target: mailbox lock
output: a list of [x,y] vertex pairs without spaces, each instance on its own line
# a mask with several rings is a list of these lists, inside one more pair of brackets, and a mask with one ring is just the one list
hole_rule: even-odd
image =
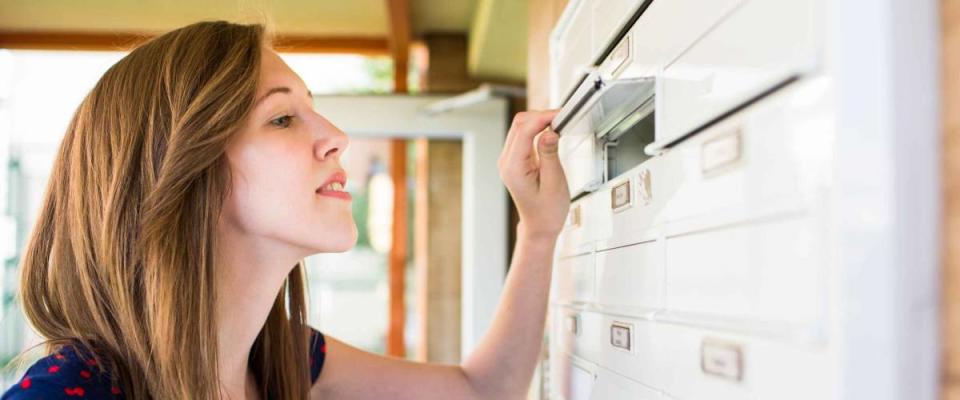
[[632,325],[618,322],[614,322],[610,327],[610,344],[616,348],[628,351],[632,351]]
[[627,180],[615,186],[611,190],[611,207],[615,213],[631,206],[631,191],[630,180]]
[[741,129],[738,127],[733,131],[709,140],[703,143],[701,149],[701,171],[704,176],[710,176],[719,174],[736,165],[741,161],[743,148]]
[[706,339],[702,342],[701,351],[701,367],[704,373],[737,382],[743,381],[743,374],[744,364],[742,347],[737,344],[714,340]]
[[607,62],[610,64],[610,75],[615,79],[628,65],[631,60],[632,52],[631,35],[627,34],[620,44],[613,50]]

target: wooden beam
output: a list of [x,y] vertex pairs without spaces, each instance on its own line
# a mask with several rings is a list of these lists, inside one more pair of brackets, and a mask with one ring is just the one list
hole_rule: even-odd
[[428,298],[425,312],[420,315],[420,320],[425,323],[423,340],[426,348],[426,362],[456,364],[460,363],[461,345],[461,319],[462,239],[461,234],[462,222],[462,142],[458,140],[433,139],[429,141],[426,157],[426,204],[426,242],[427,250],[425,290]]
[[279,52],[314,53],[333,53],[384,56],[390,54],[388,41],[384,38],[370,37],[319,37],[282,35],[275,38],[273,45],[274,49]]
[[407,256],[407,243],[408,223],[407,206],[406,141],[402,139],[391,139],[390,173],[394,188],[394,199],[392,233],[392,242],[390,251],[388,267],[389,301],[389,317],[386,350],[388,356],[405,357],[405,340],[404,336],[406,309],[404,300],[405,288],[405,271]]
[[954,111],[960,106],[960,2],[949,0],[941,0],[941,40],[940,44],[941,58],[941,112],[943,135],[942,170],[941,174],[943,199],[942,235],[941,316],[942,359],[941,368],[941,400],[960,400],[960,177],[960,114]]
[[469,76],[467,68],[467,51],[468,41],[466,33],[432,33],[423,35],[423,40],[427,47],[428,69],[426,73],[426,78],[422,83],[422,91],[432,93],[461,93],[478,87],[480,83]]
[[421,362],[428,361],[430,344],[428,339],[429,309],[431,302],[429,291],[430,286],[429,265],[429,205],[429,167],[428,163],[429,149],[429,141],[425,136],[414,140],[415,149],[414,204],[414,211],[413,215],[414,223],[414,256],[415,266],[416,312],[420,316],[417,328],[419,335],[419,341],[416,346],[414,360]]
[[[0,48],[15,49],[61,50],[108,51],[128,51],[156,35],[147,33],[122,32],[114,33],[64,32],[4,32],[0,31]],[[279,52],[320,53],[329,53],[375,55],[390,55],[388,40],[384,38],[376,37],[328,37],[293,35],[276,35],[273,41],[273,48]]]
[[399,93],[406,93],[408,90],[407,80],[409,64],[409,50],[411,39],[410,16],[409,0],[385,0],[387,4],[389,27],[389,34],[388,39],[389,45],[394,62],[394,92]]
[[0,48],[15,49],[60,50],[118,51],[127,51],[152,37],[154,35],[142,33],[91,33],[69,32],[16,32],[6,31],[0,33]]
[[[387,346],[387,355],[405,358],[404,333],[405,321],[404,282],[407,253],[407,226],[406,141],[401,139],[393,139],[391,145],[391,174],[394,184],[393,238],[388,269],[389,291],[389,316]],[[409,5],[408,0],[385,0],[388,12],[389,30],[388,43],[394,63],[394,93],[408,93],[407,77],[409,62],[410,30]]]

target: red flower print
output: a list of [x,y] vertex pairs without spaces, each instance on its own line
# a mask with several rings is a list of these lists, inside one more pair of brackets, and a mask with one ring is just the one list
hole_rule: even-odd
[[79,375],[85,379],[89,379],[91,377],[91,373],[89,371],[85,370],[81,370]]
[[53,365],[48,368],[48,373],[53,374],[58,372],[60,368],[61,367],[57,365]]
[[115,395],[117,395],[121,394],[121,389],[118,387],[115,386],[111,387],[111,393]]
[[69,396],[77,396],[81,397],[84,396],[85,391],[84,391],[83,387],[79,387],[72,388],[68,387],[64,389],[65,393]]
[[31,387],[32,383],[31,379],[28,377],[26,378],[24,378],[20,383],[20,385],[21,389],[27,389]]
[[97,363],[96,359],[90,359],[86,361],[87,365],[92,367],[97,365]]

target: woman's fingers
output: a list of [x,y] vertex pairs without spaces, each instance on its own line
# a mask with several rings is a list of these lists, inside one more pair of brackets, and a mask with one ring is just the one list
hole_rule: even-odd
[[547,237],[556,235],[563,226],[569,206],[569,193],[564,173],[561,166],[558,153],[559,137],[556,132],[547,128],[558,110],[520,113],[515,117],[499,160],[500,175],[516,204],[525,228],[524,232],[531,235]]
[[507,167],[520,166],[523,162],[528,161],[532,154],[533,148],[533,138],[547,127],[557,113],[556,109],[546,111],[531,111],[519,113],[516,117],[508,135],[506,146],[504,150],[505,162]]

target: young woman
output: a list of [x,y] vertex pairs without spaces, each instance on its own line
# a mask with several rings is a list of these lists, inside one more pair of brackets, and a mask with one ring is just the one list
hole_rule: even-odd
[[549,286],[552,252],[570,203],[565,181],[557,156],[557,135],[546,128],[555,112],[531,112],[518,115],[510,128],[499,163],[500,174],[519,210],[516,251],[493,325],[474,352],[459,365],[422,364],[366,353],[306,326],[302,259],[314,253],[346,251],[356,242],[356,230],[339,158],[348,144],[347,136],[312,109],[311,96],[301,79],[270,49],[261,26],[206,21],[169,32],[138,47],[109,70],[80,105],[63,139],[41,212],[25,252],[21,282],[22,304],[32,326],[47,339],[49,355],[32,365],[2,399],[69,398],[186,399],[520,399],[526,394],[540,349]]

